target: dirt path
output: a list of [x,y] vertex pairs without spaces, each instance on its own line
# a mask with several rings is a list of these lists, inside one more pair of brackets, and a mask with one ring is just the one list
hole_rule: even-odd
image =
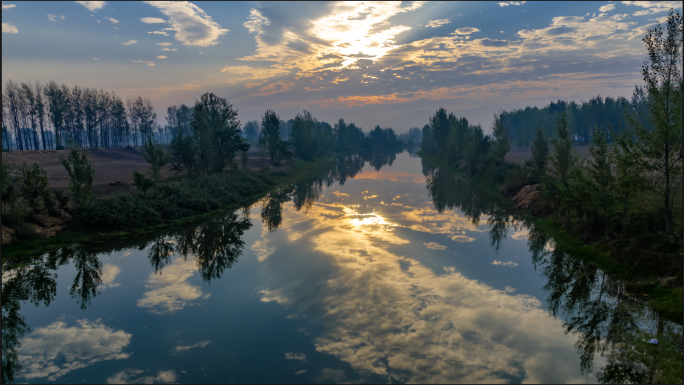
[[[109,183],[120,181],[132,182],[134,169],[142,173],[148,171],[149,165],[142,156],[140,146],[135,148],[103,148],[87,149],[88,159],[93,162],[95,170],[95,181],[93,192],[95,196],[110,195],[128,191],[126,187],[110,186]],[[46,171],[49,187],[55,190],[67,190],[69,182],[68,173],[59,160],[59,155],[67,150],[48,150],[46,151],[25,151],[3,152],[1,158],[15,164],[15,170],[20,168],[24,161],[29,167],[35,162]],[[262,164],[260,151],[255,148],[249,151],[249,168],[260,169]],[[173,171],[162,170],[162,178],[174,175]],[[267,160],[263,166],[270,166]],[[239,165],[239,159],[235,160]]]

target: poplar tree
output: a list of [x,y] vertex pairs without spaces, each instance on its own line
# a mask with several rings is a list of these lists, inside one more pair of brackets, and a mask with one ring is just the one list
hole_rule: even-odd
[[273,165],[277,165],[278,161],[277,157],[281,141],[282,141],[280,127],[280,118],[273,110],[267,110],[262,119],[261,127],[261,135],[259,140],[260,144],[268,149],[271,162]]

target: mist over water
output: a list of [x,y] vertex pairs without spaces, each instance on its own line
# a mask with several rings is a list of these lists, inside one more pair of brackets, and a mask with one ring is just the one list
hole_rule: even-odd
[[648,362],[655,353],[662,359],[680,353],[669,339],[638,357],[624,354],[625,343],[655,332],[681,341],[682,327],[645,308],[623,285],[592,265],[565,253],[551,238],[474,184],[406,152],[355,155],[334,160],[318,178],[278,187],[254,205],[215,216],[199,223],[113,241],[71,246],[26,265],[3,264],[2,305],[3,377],[29,383],[60,382],[114,383],[129,382],[468,382],[649,382]]

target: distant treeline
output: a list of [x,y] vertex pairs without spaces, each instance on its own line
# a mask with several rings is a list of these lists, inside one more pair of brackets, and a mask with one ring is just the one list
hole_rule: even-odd
[[646,92],[642,86],[636,86],[631,99],[620,97],[616,98],[596,96],[587,101],[578,102],[561,100],[553,102],[542,108],[532,107],[500,112],[500,119],[510,130],[510,134],[514,144],[518,146],[529,146],[536,136],[537,128],[541,122],[542,129],[548,137],[555,138],[553,128],[559,116],[564,113],[566,115],[573,140],[578,142],[587,143],[592,140],[592,133],[595,127],[604,128],[610,124],[618,133],[626,128],[625,114],[630,113],[640,116],[641,124],[650,130],[651,126],[647,118],[648,109]]

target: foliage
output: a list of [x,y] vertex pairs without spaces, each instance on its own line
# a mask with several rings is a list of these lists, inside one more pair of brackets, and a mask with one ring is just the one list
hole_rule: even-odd
[[69,189],[72,199],[76,206],[87,204],[91,198],[92,192],[92,187],[95,177],[94,164],[87,159],[87,155],[85,150],[76,148],[72,146],[68,151],[68,155],[60,154],[60,161],[67,171],[70,178]]
[[[589,149],[591,156],[588,162],[587,172],[590,179],[589,185],[592,196],[592,201],[598,202],[602,212],[603,212],[605,236],[609,237],[608,231],[609,219],[615,199],[614,192],[615,178],[611,169],[614,163],[613,154],[608,145],[606,131],[595,128],[593,135],[592,144]],[[608,129],[613,128],[609,125]]]
[[12,176],[12,171],[14,164],[2,158],[1,185],[1,196],[3,207],[3,212],[5,204],[9,204],[12,205],[16,197],[14,184]]
[[144,193],[155,185],[155,181],[151,179],[147,178],[142,174],[136,170],[134,170],[134,176],[133,174],[134,183],[138,190]]
[[555,130],[556,137],[551,140],[554,146],[552,155],[549,159],[551,165],[553,165],[555,169],[556,175],[564,186],[567,186],[568,180],[567,176],[568,172],[575,164],[578,160],[579,156],[576,151],[571,147],[573,143],[570,130],[569,129],[566,114],[561,114],[556,123]]
[[645,127],[635,113],[630,113],[626,116],[632,129],[629,133],[619,137],[619,143],[622,151],[631,156],[633,161],[642,169],[649,188],[662,199],[662,208],[664,212],[665,231],[668,235],[672,229],[673,215],[676,195],[681,192],[682,182],[682,161],[683,157],[682,136],[682,98],[684,83],[681,70],[682,64],[682,17],[678,11],[671,10],[666,23],[667,37],[663,36],[663,27],[659,25],[649,29],[644,39],[649,55],[649,60],[643,64],[642,74],[646,85],[648,112],[647,120],[653,125],[652,131]]
[[262,119],[261,127],[261,135],[258,142],[263,146],[268,149],[271,162],[275,167],[280,163],[279,154],[279,150],[284,149],[281,144],[282,140],[280,128],[280,117],[270,110],[267,110]]
[[510,137],[510,128],[504,124],[503,120],[496,113],[494,116],[494,121],[492,127],[493,144],[491,148],[493,156],[497,166],[501,166],[504,162],[504,157],[509,151],[513,140]]
[[58,208],[63,210],[67,209],[69,204],[70,198],[67,194],[66,196],[62,191],[57,190],[53,190],[53,194],[58,205]]
[[537,129],[536,137],[531,147],[531,151],[532,155],[530,164],[535,173],[535,180],[538,180],[546,174],[549,150],[548,141],[542,129],[542,124],[541,121]]
[[48,187],[46,172],[35,163],[34,163],[32,167],[28,167],[25,162],[17,173],[14,182],[19,196],[26,200],[27,203],[32,210],[37,210],[44,197],[50,194]]
[[148,138],[143,146],[142,154],[144,158],[150,165],[149,173],[157,181],[160,179],[161,169],[165,167],[169,162],[171,157],[164,145],[157,141],[151,137]]
[[[263,191],[271,184],[266,178],[252,171],[236,171],[229,173],[220,173],[175,181],[168,181],[134,191],[130,194],[124,194],[96,200],[87,205],[80,206],[74,212],[74,222],[89,231],[109,231],[127,228],[145,227],[214,210],[228,204],[237,202],[249,196]],[[140,183],[152,183],[138,172]]]

